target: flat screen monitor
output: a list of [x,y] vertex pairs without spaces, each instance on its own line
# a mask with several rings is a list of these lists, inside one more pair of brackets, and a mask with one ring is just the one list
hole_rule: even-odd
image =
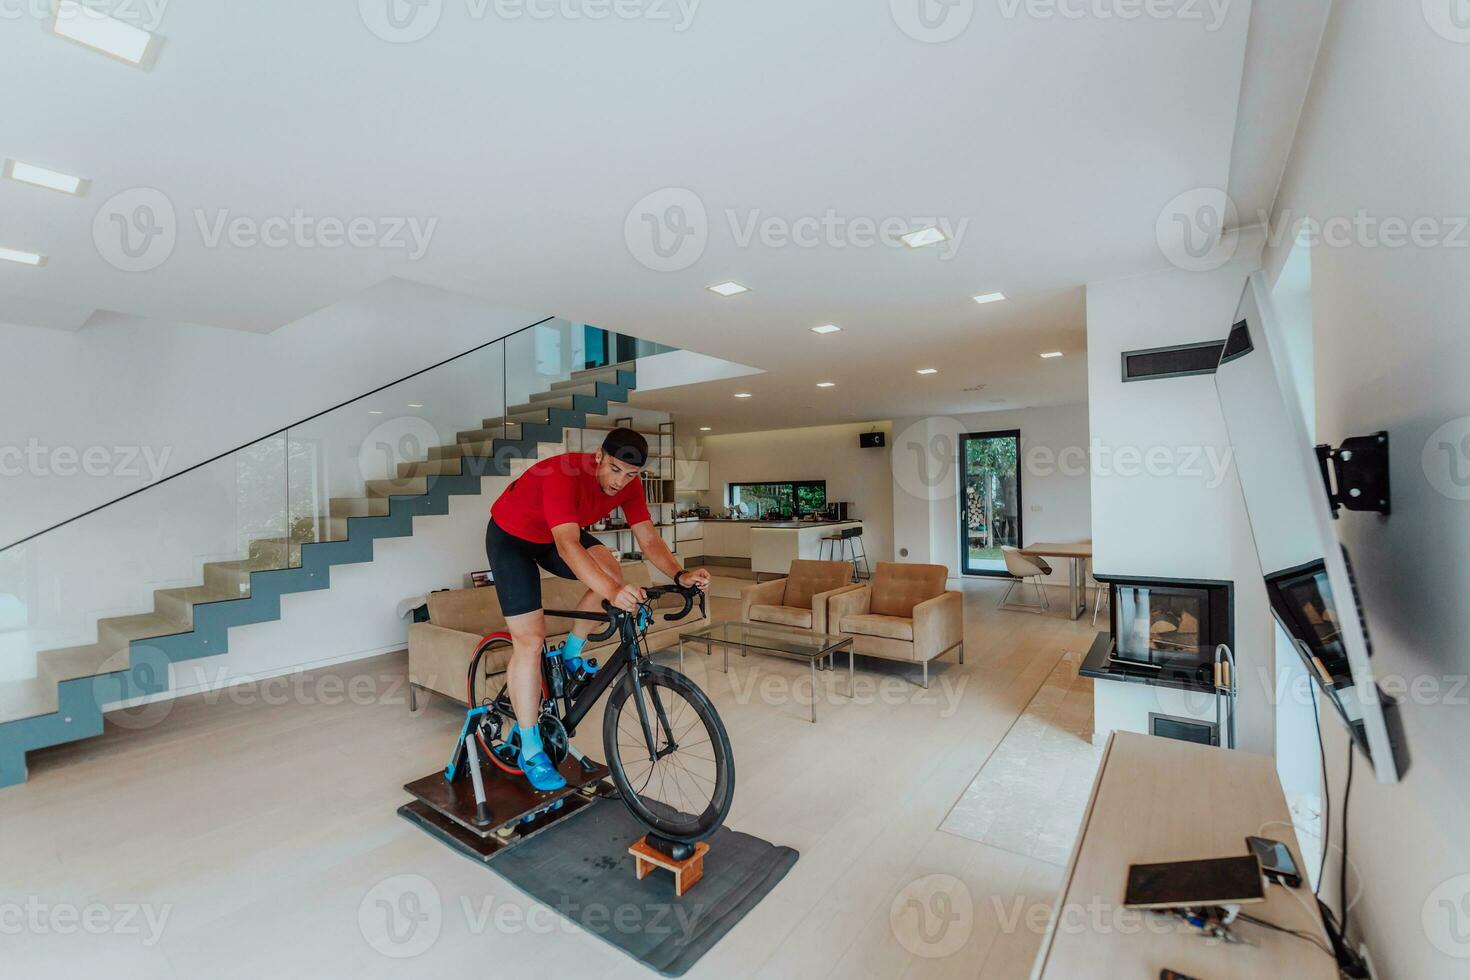
[[1371,647],[1348,556],[1337,535],[1326,487],[1287,358],[1283,337],[1262,272],[1250,276],[1232,323],[1216,375],[1217,389],[1273,615],[1291,639],[1308,672],[1372,764],[1379,782],[1396,782],[1407,768],[1408,758],[1398,721],[1397,704],[1378,687],[1370,665]]

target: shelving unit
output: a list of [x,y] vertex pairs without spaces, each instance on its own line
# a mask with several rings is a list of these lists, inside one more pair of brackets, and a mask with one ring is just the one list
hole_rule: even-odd
[[[648,437],[650,451],[647,464],[640,475],[645,489],[645,497],[655,528],[659,529],[672,551],[678,554],[677,527],[673,520],[676,507],[675,486],[675,424],[672,420],[658,423],[657,430],[637,429],[631,417],[615,418],[610,428],[630,428]],[[612,536],[612,548],[626,554],[638,547],[630,527],[589,532],[597,537]],[[609,431],[590,427],[578,431],[579,445],[577,451],[587,451],[582,433],[588,431]],[[621,519],[626,519],[619,509],[613,513]]]

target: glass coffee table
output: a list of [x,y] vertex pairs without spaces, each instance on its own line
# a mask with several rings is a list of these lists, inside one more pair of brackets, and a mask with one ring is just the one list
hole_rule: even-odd
[[723,668],[727,673],[729,668],[728,653],[731,646],[740,647],[743,654],[752,650],[790,659],[807,661],[810,667],[812,686],[811,721],[816,722],[817,680],[816,673],[821,662],[825,660],[829,669],[833,667],[833,653],[846,651],[849,670],[848,698],[853,696],[853,641],[851,636],[817,634],[771,625],[740,622],[717,622],[698,629],[679,633],[680,670],[683,670],[684,642],[704,642],[707,654],[712,653],[715,644],[723,645]]

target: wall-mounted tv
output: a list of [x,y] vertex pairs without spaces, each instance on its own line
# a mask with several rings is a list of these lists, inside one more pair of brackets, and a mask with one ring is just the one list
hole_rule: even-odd
[[1337,536],[1327,491],[1287,358],[1284,338],[1261,271],[1250,276],[1233,320],[1216,375],[1217,389],[1272,611],[1302,657],[1307,670],[1370,760],[1379,782],[1394,783],[1407,770],[1408,758],[1394,701],[1377,686],[1370,664],[1371,647],[1348,556]]

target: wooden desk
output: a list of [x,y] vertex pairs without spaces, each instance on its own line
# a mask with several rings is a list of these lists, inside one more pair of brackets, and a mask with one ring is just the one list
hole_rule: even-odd
[[[1033,971],[1033,979],[1073,980],[1079,977],[1157,978],[1163,967],[1208,980],[1264,977],[1337,980],[1334,958],[1306,940],[1238,920],[1232,931],[1255,945],[1229,945],[1206,939],[1193,929],[1155,914],[1121,908],[1129,864],[1239,856],[1248,853],[1245,837],[1255,835],[1284,841],[1299,866],[1302,858],[1272,759],[1265,756],[1116,731],[1109,739],[1084,822]],[[1309,933],[1330,949],[1306,875],[1300,889],[1269,885],[1266,902],[1244,906],[1243,912],[1266,922]]]
[[1069,573],[1069,587],[1070,615],[1073,620],[1078,619],[1086,609],[1085,573],[1086,563],[1092,558],[1092,541],[1062,544],[1054,543],[1036,543],[1019,550],[1020,554],[1033,557],[1052,557],[1070,560]]

